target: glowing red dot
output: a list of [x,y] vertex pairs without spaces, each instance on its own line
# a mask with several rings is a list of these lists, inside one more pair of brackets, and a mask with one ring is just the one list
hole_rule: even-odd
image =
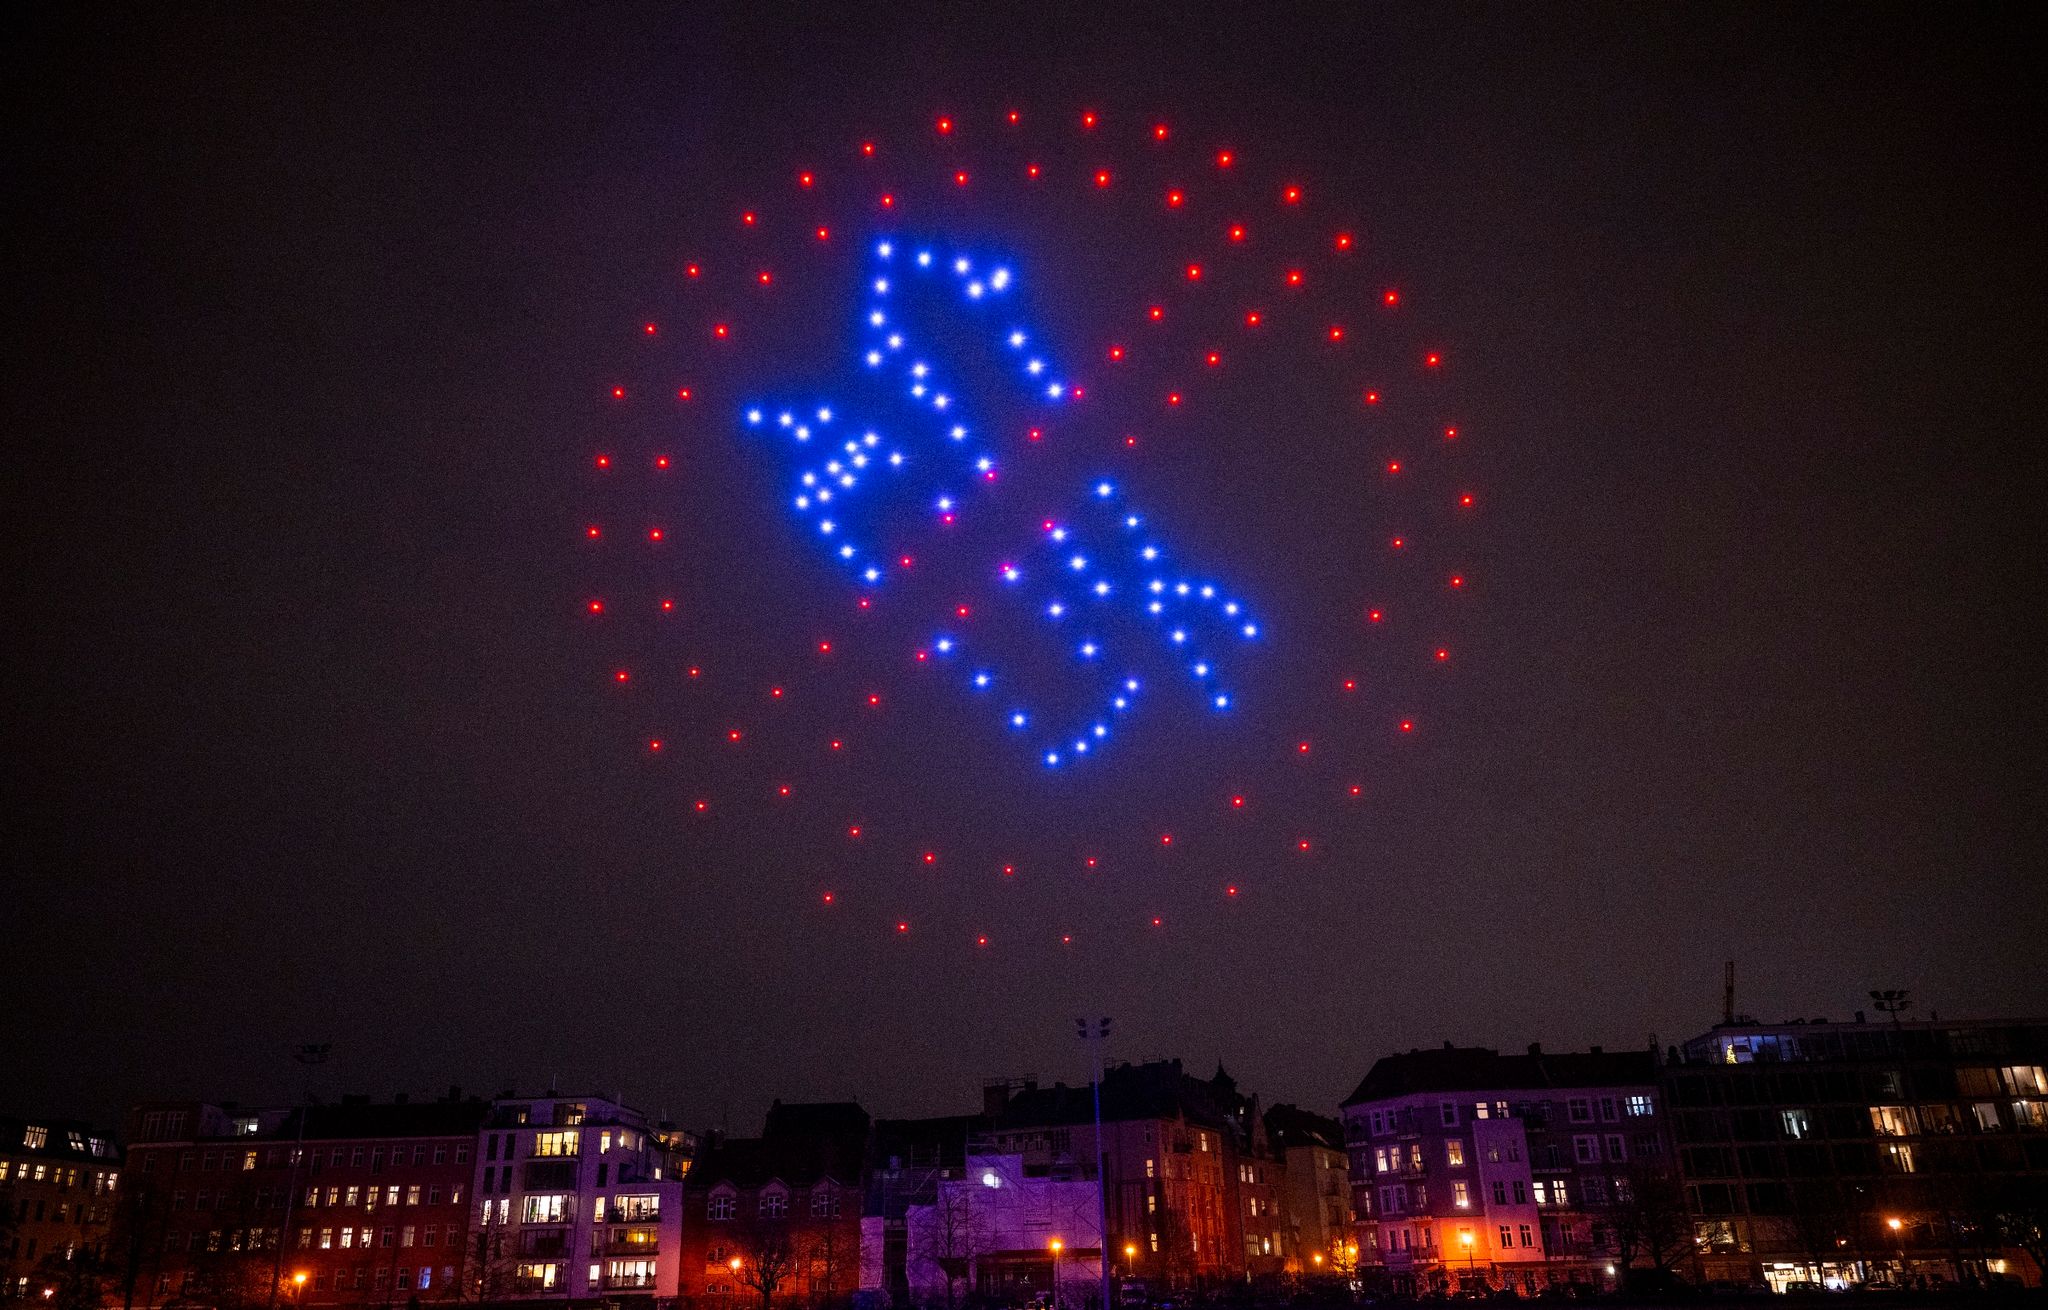
[[1189,281],[1199,281],[1202,275],[1202,270],[1200,264],[1189,264],[1186,269],[1186,275]]
[[1380,401],[1380,394],[1375,390],[1367,390],[1364,395],[1364,401],[1368,404],[1378,404]]
[[1393,289],[1387,289],[1383,294],[1383,303],[1389,306],[1393,306],[1399,303],[1399,295],[1397,291]]
[[663,599],[660,603],[660,607],[663,612],[673,612],[675,602],[671,599]]
[[784,784],[778,786],[778,795],[782,797],[788,797],[791,793],[791,789],[788,785]]
[[907,922],[899,921],[896,927],[899,934],[907,934],[909,927]]
[[1299,841],[1297,847],[1300,852],[1308,852],[1311,848],[1311,844],[1308,840],[1304,839]]
[[1041,170],[1040,166],[1035,163],[1027,164],[1027,178],[1035,180],[1040,176]]
[[1098,170],[1095,175],[1095,185],[1099,188],[1106,188],[1110,185],[1111,175],[1108,170]]
[[1398,550],[1405,548],[1405,537],[1397,536],[1391,539],[1390,544],[1391,548]]
[[801,187],[808,188],[812,186],[814,181],[813,175],[807,171],[799,174],[798,180]]
[[1206,364],[1210,367],[1215,367],[1220,365],[1220,354],[1217,352],[1209,352],[1205,357]]
[[864,596],[858,599],[858,607],[862,609],[866,609],[870,607],[870,598]]
[[1123,357],[1125,352],[1123,346],[1113,346],[1109,348],[1108,357],[1113,361],[1120,361]]
[[1061,937],[1061,941],[1063,945],[1071,944],[1072,939],[1070,935],[1063,934]]
[[622,684],[627,683],[630,679],[629,671],[624,669],[618,669],[614,675],[615,681]]
[[1232,152],[1226,150],[1218,153],[1216,159],[1217,165],[1221,168],[1228,168],[1234,163],[1234,156]]
[[928,851],[923,854],[923,863],[927,865],[933,865],[936,861],[936,853]]
[[1126,435],[1125,440],[1126,447],[1134,447],[1137,443],[1137,439],[1135,435]]
[[954,179],[956,186],[964,187],[968,184],[969,176],[967,172],[963,170],[955,172]]
[[1240,242],[1244,240],[1246,235],[1245,230],[1242,226],[1232,226],[1228,231],[1228,236],[1231,241],[1236,242]]
[[743,214],[742,219],[744,225],[754,225],[756,221],[756,215],[750,211]]
[[1085,862],[1086,867],[1091,869],[1097,867],[1097,858],[1092,856],[1088,856]]
[[1247,326],[1254,327],[1259,326],[1262,321],[1262,314],[1258,311],[1248,311],[1246,315],[1246,322]]
[[1449,581],[1449,585],[1453,588],[1462,588],[1465,579],[1460,575],[1452,575]]
[[988,943],[987,936],[977,936],[976,942],[978,947],[986,947]]
[[1455,427],[1447,427],[1444,431],[1444,436],[1446,440],[1455,440],[1458,435],[1458,429]]
[[655,467],[660,470],[666,470],[670,464],[670,458],[666,455],[657,455],[654,461]]
[[824,226],[819,226],[815,231],[816,239],[822,242],[829,239],[829,229]]
[[1167,191],[1166,202],[1169,207],[1180,207],[1184,201],[1184,194],[1178,188]]
[[647,744],[649,752],[659,752],[662,748],[663,744],[661,739],[650,739]]
[[893,195],[885,193],[880,198],[880,203],[883,208],[892,208],[895,202]]
[[1011,110],[1007,114],[1007,121],[1013,125],[1019,123],[1020,119],[1019,111]]
[[1005,864],[1002,869],[1002,873],[1004,877],[1014,876],[1015,870],[1015,865]]
[[1402,720],[1399,725],[1399,730],[1404,733],[1408,733],[1412,732],[1414,726],[1412,720]]
[[1397,461],[1389,461],[1387,467],[1387,471],[1390,475],[1395,474],[1399,474],[1401,470],[1401,464]]
[[651,322],[644,325],[644,332],[648,335],[655,335],[657,332],[657,325]]
[[740,729],[729,729],[727,735],[729,742],[737,742],[741,741],[743,735]]
[[778,699],[782,697],[784,688],[778,687],[772,687],[770,692],[771,698]]
[[905,555],[900,557],[899,563],[902,568],[909,569],[913,564],[913,557],[909,555]]
[[1349,787],[1349,795],[1356,797],[1362,795],[1362,786],[1354,784]]
[[1311,746],[1310,742],[1305,740],[1298,743],[1297,748],[1297,752],[1301,754],[1306,754],[1310,752]]
[[1170,406],[1177,406],[1181,404],[1182,396],[1177,392],[1167,394],[1167,401]]
[[1440,355],[1434,352],[1432,352],[1426,355],[1425,364],[1430,367],[1437,367],[1440,363]]
[[1339,250],[1347,250],[1352,247],[1353,239],[1349,233],[1339,232],[1334,239],[1334,245]]
[[871,142],[863,142],[861,146],[861,151],[864,156],[870,157],[874,156],[876,149],[875,143]]
[[1234,885],[1230,885],[1226,887],[1226,895],[1230,897],[1236,897],[1238,894],[1238,888]]
[[677,393],[677,398],[682,401],[690,401],[693,397],[693,392],[691,388],[687,387],[681,387]]
[[726,338],[729,334],[729,329],[727,325],[723,323],[719,323],[714,326],[713,331],[714,337],[721,340]]
[[1245,802],[1245,798],[1240,795],[1232,797],[1231,804],[1233,808],[1242,808]]
[[1465,493],[1460,496],[1459,501],[1460,507],[1472,507],[1474,503],[1474,499],[1471,494]]
[[862,835],[862,828],[857,825],[849,827],[848,834],[850,838],[857,839]]
[[963,618],[967,617],[971,614],[970,606],[964,604],[956,605],[956,615]]
[[602,600],[594,599],[588,602],[588,610],[592,615],[602,614],[604,605]]
[[1298,203],[1301,197],[1301,189],[1296,186],[1287,186],[1283,192],[1283,201],[1290,204]]
[[1093,111],[1083,112],[1081,119],[1082,126],[1086,129],[1091,129],[1096,125],[1097,117]]
[[623,388],[619,387],[613,387],[610,394],[616,399],[623,399],[625,395]]
[[1151,919],[1152,926],[1157,927],[1162,926],[1162,919],[1156,916]]
[[771,284],[772,280],[772,273],[768,270],[764,269],[758,273],[757,278],[760,284],[765,285]]
[[1172,835],[1169,833],[1161,835],[1161,844],[1170,846],[1173,840]]
[[950,117],[945,117],[941,116],[936,123],[936,129],[941,134],[949,134],[953,128],[953,123]]
[[686,276],[694,279],[700,277],[701,273],[701,269],[699,265],[695,263],[686,264]]
[[1043,430],[1035,427],[1028,430],[1028,439],[1033,442],[1038,442],[1042,440],[1043,436]]
[[1448,649],[1439,647],[1434,651],[1434,658],[1439,662],[1443,662],[1448,660]]
[[1330,341],[1335,342],[1343,340],[1344,334],[1344,328],[1340,325],[1332,325],[1328,330],[1328,337]]
[[1304,276],[1301,270],[1297,269],[1290,269],[1286,274],[1286,283],[1290,286],[1298,286],[1302,285]]
[[1163,319],[1163,307],[1155,305],[1148,308],[1148,316],[1154,321],[1158,321]]
[[1168,129],[1167,125],[1163,123],[1155,124],[1153,131],[1154,139],[1162,141],[1167,139],[1168,135]]
[[834,903],[834,893],[825,891],[822,895],[822,903],[829,905]]
[[874,707],[879,705],[879,696],[875,694],[870,694],[867,698],[867,702],[870,707]]
[[818,644],[818,650],[821,654],[826,653],[830,653],[831,649],[831,645],[830,641],[820,641]]
[[604,454],[600,454],[595,457],[596,467],[600,469],[608,469],[611,463],[609,455]]
[[664,538],[663,530],[660,527],[649,528],[648,537],[651,542],[661,542]]
[[701,668],[692,665],[687,671],[688,676],[693,679],[701,677]]
[[1346,692],[1355,692],[1357,684],[1355,679],[1345,679],[1343,682],[1343,690]]
[[700,799],[695,802],[694,807],[697,812],[702,813],[708,811],[708,802]]

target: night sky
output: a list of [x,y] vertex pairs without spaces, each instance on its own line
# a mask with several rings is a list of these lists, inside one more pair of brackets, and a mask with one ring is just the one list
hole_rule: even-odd
[[[2046,1011],[2039,382],[2044,352],[2041,92],[2013,9],[1433,6],[993,15],[507,7],[10,11],[6,23],[10,613],[8,868],[0,922],[0,1108],[106,1119],[141,1097],[281,1098],[302,1087],[294,1045],[332,1043],[319,1091],[613,1089],[687,1123],[750,1126],[769,1099],[856,1097],[882,1115],[971,1109],[984,1075],[1086,1076],[1072,1016],[1114,1015],[1113,1057],[1224,1061],[1248,1088],[1328,1110],[1381,1054],[1418,1045],[1679,1041],[1715,1021],[1728,958],[1747,1012],[1847,1019],[1869,986],[1903,986],[1943,1016]],[[1259,649],[1233,650],[1230,715],[1166,694],[1085,769],[1045,770],[947,670],[918,667],[923,604],[1000,603],[975,551],[1007,530],[992,508],[959,558],[875,596],[871,612],[786,507],[794,456],[736,421],[751,395],[861,395],[853,349],[864,241],[921,224],[1015,259],[1029,313],[1101,408],[1021,447],[1032,414],[975,372],[1020,520],[1104,473],[1263,619]],[[1240,210],[1272,256],[1174,287],[1169,272]],[[1187,314],[1298,304],[1257,347]],[[1058,201],[1006,201],[1025,157],[1058,174]],[[1300,300],[1255,284],[1319,239]],[[1198,166],[1221,145],[1243,153],[1241,196]],[[877,216],[866,139],[907,214]],[[1214,338],[1228,353],[1213,379],[1177,354]],[[1343,363],[1307,338],[1347,314]],[[1361,413],[1356,384],[1385,377],[1386,412]],[[1185,176],[1188,213],[1169,217],[1155,197]],[[1018,666],[1057,675],[1065,653],[1033,648]],[[1174,317],[1147,339],[1141,311],[1164,296]],[[1184,413],[1141,403],[1185,383]],[[1124,383],[1101,352],[1131,342]]]

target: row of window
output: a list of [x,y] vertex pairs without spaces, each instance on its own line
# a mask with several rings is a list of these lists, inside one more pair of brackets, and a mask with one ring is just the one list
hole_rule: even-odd
[[[180,1172],[252,1171],[260,1167],[279,1168],[302,1161],[312,1170],[367,1167],[373,1172],[381,1172],[387,1166],[446,1164],[466,1165],[470,1159],[471,1142],[462,1140],[453,1142],[372,1145],[296,1148],[275,1145],[264,1148],[188,1149],[178,1152],[176,1169]],[[143,1155],[143,1171],[153,1173],[157,1156],[153,1153]]]
[[[1625,1118],[1648,1117],[1655,1113],[1654,1097],[1649,1094],[1620,1094],[1566,1098],[1566,1112],[1571,1123],[1594,1123],[1596,1110],[1600,1122],[1617,1122]],[[1555,1117],[1555,1101],[1543,1100],[1511,1103],[1505,1100],[1471,1102],[1470,1117],[1476,1120],[1516,1117],[1541,1123]],[[1415,1126],[1415,1107],[1400,1106],[1368,1110],[1365,1116],[1370,1133],[1375,1136],[1410,1130]],[[1457,1127],[1466,1111],[1463,1103],[1444,1099],[1436,1104],[1439,1127]]]
[[[64,1143],[74,1152],[96,1156],[111,1156],[113,1152],[112,1144],[106,1139],[87,1135],[75,1130],[66,1130]],[[28,1150],[46,1150],[50,1139],[50,1130],[45,1126],[29,1124],[24,1126],[21,1145]]]
[[47,1184],[59,1190],[87,1187],[96,1195],[113,1191],[118,1179],[118,1171],[82,1170],[78,1168],[53,1165],[39,1161],[13,1161],[0,1159],[0,1182]]
[[[373,1243],[382,1248],[419,1246],[432,1248],[442,1239],[444,1225],[428,1224],[423,1226],[407,1225],[321,1227],[317,1231],[310,1227],[297,1230],[298,1249],[369,1249]],[[461,1224],[452,1222],[445,1225],[445,1244],[451,1246],[460,1245]]]
[[[737,1217],[739,1207],[737,1194],[728,1188],[714,1191],[706,1200],[706,1219],[712,1221],[731,1221]],[[838,1218],[842,1210],[838,1189],[820,1187],[812,1189],[809,1199],[809,1213],[812,1218]],[[756,1215],[762,1219],[785,1219],[789,1213],[789,1194],[781,1189],[761,1192],[756,1203]]]

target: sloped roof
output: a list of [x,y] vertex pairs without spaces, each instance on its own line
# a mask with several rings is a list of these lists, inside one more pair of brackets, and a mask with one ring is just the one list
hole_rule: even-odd
[[1424,1092],[1480,1092],[1611,1087],[1652,1084],[1656,1078],[1656,1059],[1649,1050],[1617,1052],[1600,1051],[1545,1054],[1533,1047],[1528,1055],[1503,1055],[1490,1048],[1460,1048],[1448,1045],[1380,1058],[1343,1105],[1348,1106]]
[[1342,1126],[1338,1120],[1289,1105],[1274,1105],[1263,1117],[1270,1144],[1277,1150],[1306,1145],[1317,1145],[1340,1151],[1344,1149]]
[[[1106,1122],[1186,1118],[1189,1122],[1223,1131],[1231,1128],[1225,1109],[1217,1103],[1213,1086],[1186,1075],[1178,1059],[1112,1067],[1104,1075],[1102,1086],[1102,1117]],[[1009,1096],[995,1122],[998,1129],[1093,1123],[1093,1085],[1073,1087],[1057,1082],[1049,1088],[1026,1088]]]

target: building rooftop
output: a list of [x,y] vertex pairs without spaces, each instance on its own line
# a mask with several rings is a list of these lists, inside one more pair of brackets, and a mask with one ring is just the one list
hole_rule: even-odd
[[1384,1057],[1377,1060],[1353,1094],[1342,1103],[1345,1107],[1418,1093],[1511,1091],[1648,1085],[1656,1082],[1656,1058],[1651,1051],[1608,1052],[1596,1047],[1588,1052],[1545,1054],[1539,1044],[1532,1044],[1525,1055],[1504,1055],[1490,1048],[1458,1047],[1446,1043],[1443,1047]]

